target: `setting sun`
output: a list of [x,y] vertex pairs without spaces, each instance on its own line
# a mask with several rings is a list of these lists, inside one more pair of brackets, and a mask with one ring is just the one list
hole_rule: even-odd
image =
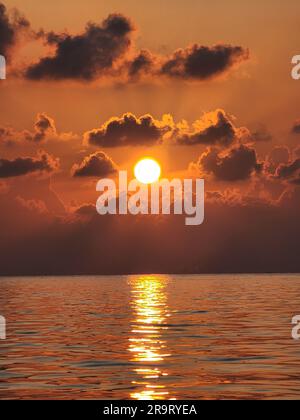
[[144,184],[151,184],[159,180],[161,173],[161,168],[158,162],[153,159],[149,158],[145,158],[138,162],[135,167],[134,172],[136,179],[140,182]]

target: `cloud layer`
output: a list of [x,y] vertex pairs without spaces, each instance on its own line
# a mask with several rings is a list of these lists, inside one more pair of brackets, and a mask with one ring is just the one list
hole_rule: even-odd
[[58,160],[54,158],[50,155],[45,152],[40,152],[37,158],[27,157],[23,157],[17,158],[13,160],[4,159],[0,159],[0,178],[9,178],[22,176],[38,172],[44,172],[49,173],[57,170],[59,165]]
[[117,166],[112,160],[109,156],[102,152],[97,152],[85,158],[80,165],[77,164],[73,166],[72,171],[72,175],[75,177],[105,177],[117,173]]
[[[78,143],[75,156],[88,155],[82,161],[73,166],[72,174],[77,180],[78,195],[74,203],[72,189],[75,185],[69,172],[74,158],[67,142],[62,163],[66,173],[60,172],[51,183],[48,175],[58,168],[58,161],[44,151],[36,157],[2,158],[0,162],[0,179],[0,226],[1,230],[0,253],[1,275],[72,274],[171,273],[187,273],[278,272],[282,271],[299,272],[300,264],[298,255],[300,190],[296,181],[299,173],[299,150],[291,150],[286,147],[275,147],[267,156],[257,152],[262,146],[247,142],[249,130],[237,127],[233,118],[221,109],[205,115],[191,125],[185,122],[176,124],[171,116],[156,120],[150,116],[137,118],[131,114],[115,119],[116,129],[109,128],[111,120],[100,128],[100,144],[173,144],[179,154],[181,149],[175,145],[183,143],[176,139],[185,134],[198,137],[194,145],[206,145],[206,151],[202,153],[196,165],[197,173],[206,178],[207,191],[205,207],[206,213],[205,224],[193,229],[186,227],[184,219],[179,216],[98,216],[95,206],[97,197],[93,187],[94,200],[84,200],[80,195],[85,193],[88,177],[105,177],[114,174],[118,168],[112,159],[104,152],[87,153],[88,148]],[[59,138],[54,121],[45,114],[39,114],[30,140],[19,146],[38,149],[41,140],[34,141],[34,135]],[[275,198],[269,194],[267,183],[279,190]],[[66,202],[62,202],[52,189],[56,185]],[[17,153],[15,149],[2,148],[9,155]],[[50,141],[44,145],[50,149],[52,145]],[[110,151],[117,156],[123,153]],[[192,143],[190,139],[182,144]],[[24,236],[27,244],[24,250]],[[195,153],[200,154],[195,146]]]
[[35,121],[33,125],[33,130],[26,130],[18,131],[11,127],[0,126],[0,145],[11,146],[16,146],[20,144],[29,142],[38,145],[41,143],[45,143],[51,140],[53,141],[62,142],[68,140],[74,140],[80,138],[72,133],[59,133],[56,128],[55,120],[49,116],[45,113],[38,113],[36,117]]
[[300,185],[300,158],[298,158],[286,164],[283,164],[279,165],[276,171],[276,176],[278,179],[285,180],[293,184]]
[[224,153],[220,153],[216,148],[209,148],[200,158],[198,164],[200,171],[203,175],[213,175],[217,180],[230,182],[243,181],[249,179],[254,172],[259,172],[263,169],[263,165],[259,163],[255,149],[252,148],[245,145],[240,145],[232,148]]
[[130,113],[128,113],[119,118],[117,117],[112,118],[101,126],[99,129],[95,129],[85,133],[85,142],[89,144],[101,147],[111,147],[134,146],[153,145],[162,141],[163,135],[171,129],[167,122],[155,120],[151,115],[145,115],[139,118]]
[[[222,273],[299,272],[300,266],[298,245],[300,232],[299,217],[299,194],[294,194],[280,204],[273,204],[241,196],[234,199],[217,192],[206,202],[206,222],[197,229],[186,228],[182,216],[98,216],[94,205],[87,204],[77,209],[73,215],[69,214],[58,218],[49,215],[38,200],[35,204],[27,200],[12,200],[9,205],[0,195],[0,218],[1,222],[0,265],[2,275],[49,275],[173,273]],[[26,248],[24,242],[21,237],[27,237]]]
[[234,66],[249,58],[249,51],[240,46],[222,45],[218,45],[211,47],[203,46],[196,44],[192,46],[192,47],[176,51],[162,66],[161,73],[172,78],[177,78],[191,80],[207,80],[225,73]]
[[194,121],[191,126],[185,121],[176,123],[171,115],[164,115],[160,121],[149,114],[144,116],[138,117],[131,113],[127,113],[120,117],[114,117],[105,122],[101,127],[89,131],[84,134],[84,138],[85,144],[109,148],[127,146],[151,146],[165,143],[184,146],[207,145],[207,146],[214,145],[222,147],[227,147],[236,142],[248,139],[251,136],[250,131],[243,127],[240,128],[235,126],[232,119],[224,110],[219,109],[205,114],[198,120]]
[[26,77],[33,80],[50,79],[58,80],[69,79],[76,79],[89,81],[104,75],[109,72],[114,72],[116,62],[121,59],[131,46],[131,35],[134,30],[133,25],[129,19],[119,14],[110,15],[101,25],[89,23],[82,34],[73,36],[68,34],[61,34],[49,33],[44,35],[47,44],[55,48],[55,52],[54,56],[42,58],[39,62],[29,67],[26,72]]
[[176,130],[173,136],[175,138],[175,142],[180,145],[195,145],[199,144],[208,145],[213,145],[228,146],[243,134],[241,130],[237,129],[234,125],[230,117],[222,110],[217,110],[217,111],[205,114],[201,120],[194,122],[192,130],[186,130],[182,127]]
[[163,77],[169,79],[178,79],[194,81],[204,81],[227,74],[229,70],[249,59],[249,51],[241,46],[235,46],[227,44],[216,45],[211,47],[195,44],[184,49],[177,50],[168,56],[161,56],[145,49],[138,50],[135,45],[134,38],[135,26],[129,18],[121,14],[112,14],[101,23],[89,23],[82,33],[74,35],[67,33],[39,32],[39,37],[43,38],[47,46],[52,48],[54,54],[49,54],[27,68],[25,72],[25,78],[32,80],[67,80],[90,81],[104,77],[113,78],[118,78],[118,82],[136,82],[143,78],[159,79]]
[[19,36],[22,31],[28,29],[30,26],[29,22],[15,10],[11,17],[7,12],[5,5],[0,1],[0,54],[5,56],[8,61],[11,55],[11,49],[16,45]]

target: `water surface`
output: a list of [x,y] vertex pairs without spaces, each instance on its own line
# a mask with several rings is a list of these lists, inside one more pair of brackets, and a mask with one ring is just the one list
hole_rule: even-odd
[[228,399],[288,399],[300,399],[300,342],[291,339],[291,318],[300,313],[300,276],[156,276],[108,277],[32,278],[0,279],[0,314],[7,318],[7,341],[0,341],[0,399],[38,399]]

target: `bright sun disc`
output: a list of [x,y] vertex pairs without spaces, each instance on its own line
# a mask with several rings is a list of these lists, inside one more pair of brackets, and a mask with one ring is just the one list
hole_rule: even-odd
[[161,169],[159,163],[154,160],[149,158],[139,161],[136,165],[134,171],[135,176],[138,181],[144,184],[151,184],[159,180],[161,173]]

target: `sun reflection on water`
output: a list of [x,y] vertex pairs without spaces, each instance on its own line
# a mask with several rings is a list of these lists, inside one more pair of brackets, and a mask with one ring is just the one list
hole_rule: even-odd
[[163,276],[139,276],[130,279],[132,297],[131,304],[134,316],[132,323],[132,329],[129,348],[131,355],[131,361],[139,365],[134,371],[138,379],[132,383],[137,390],[130,395],[131,398],[138,400],[160,400],[171,399],[170,394],[166,387],[166,378],[169,376],[165,369],[165,363],[167,358],[171,356],[167,350],[166,341],[163,340],[164,332],[168,329],[167,320],[170,316],[167,300],[166,289],[170,278]]

